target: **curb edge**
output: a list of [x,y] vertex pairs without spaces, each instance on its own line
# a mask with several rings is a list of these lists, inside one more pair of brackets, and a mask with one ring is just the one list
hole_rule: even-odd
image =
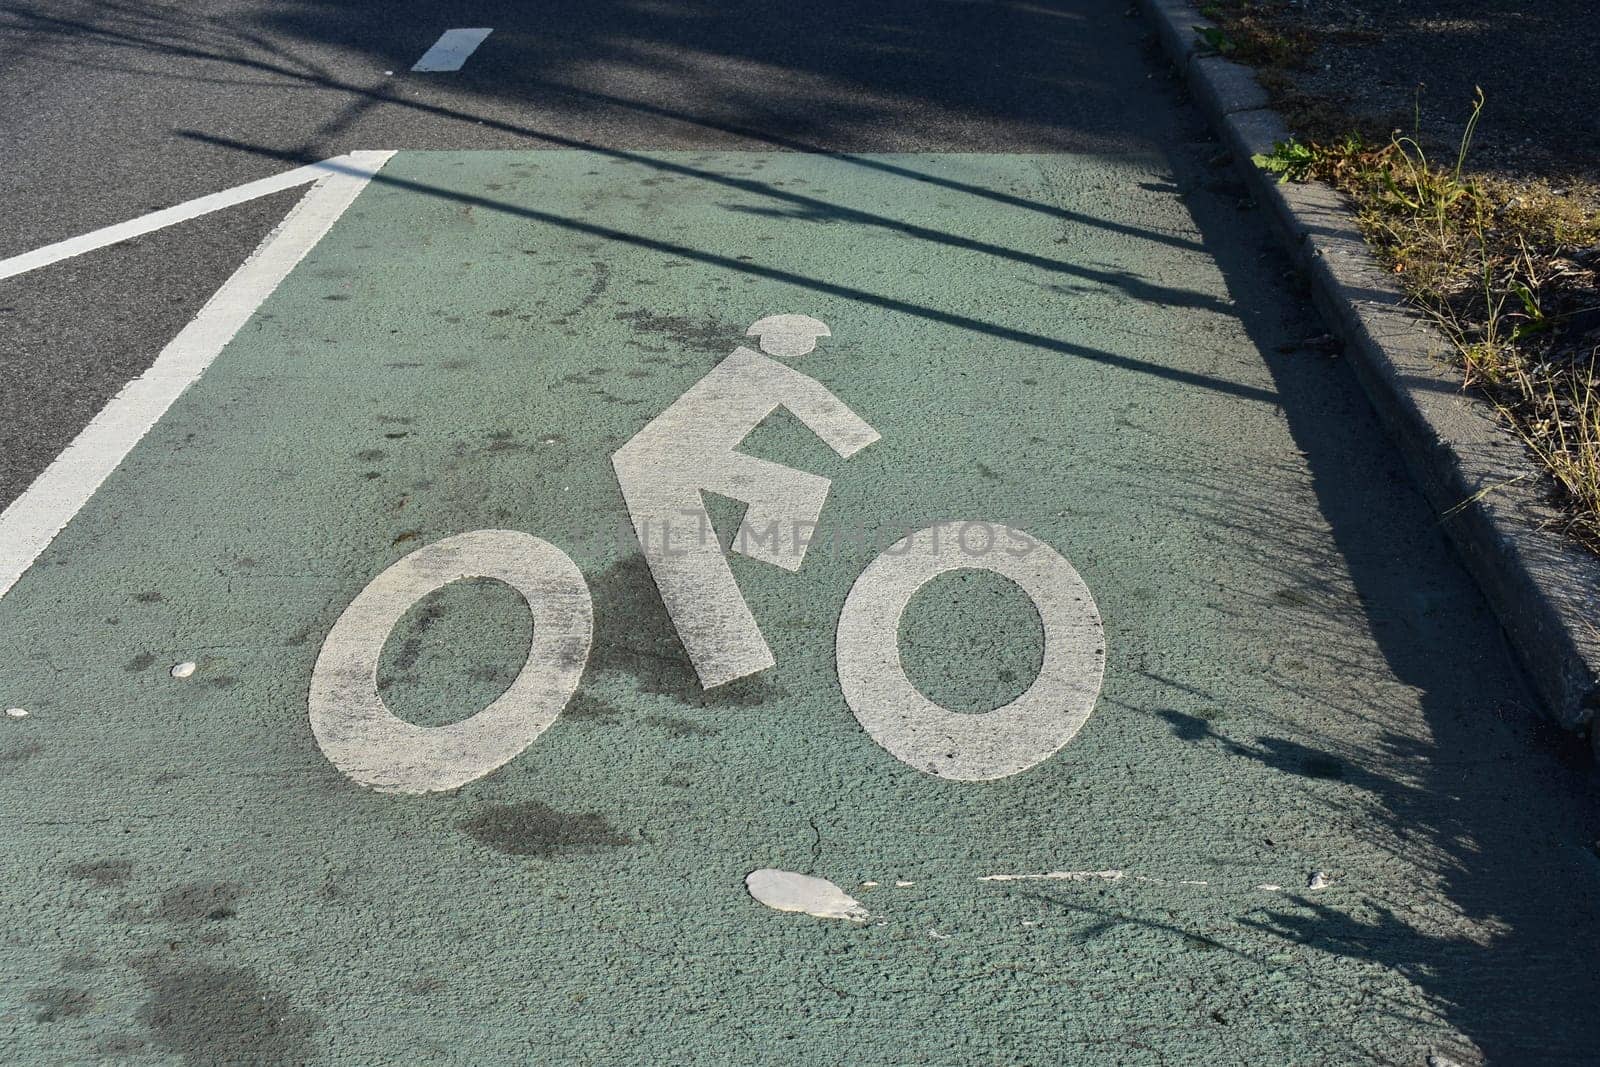
[[[1328,326],[1345,343],[1345,354],[1380,420],[1501,625],[1552,719],[1568,730],[1586,731],[1600,711],[1600,561],[1552,528],[1559,514],[1546,502],[1539,482],[1527,482],[1528,460],[1522,445],[1461,387],[1459,377],[1444,362],[1448,341],[1407,305],[1403,293],[1372,256],[1342,195],[1327,186],[1283,184],[1251,162],[1291,134],[1247,67],[1201,52],[1195,29],[1213,26],[1184,0],[1137,0],[1138,9],[1150,20],[1164,54],[1184,78],[1202,112],[1235,159],[1255,202],[1265,209],[1273,229],[1311,285],[1312,299]],[[1591,731],[1600,755],[1600,730]]]

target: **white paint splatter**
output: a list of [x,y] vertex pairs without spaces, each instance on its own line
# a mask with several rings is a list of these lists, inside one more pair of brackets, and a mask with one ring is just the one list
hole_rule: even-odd
[[1116,882],[1125,877],[1125,872],[1120,870],[1099,870],[1097,871],[1057,871],[1027,874],[996,874],[981,876],[978,880],[997,882],[1041,880],[1058,880],[1078,882],[1100,880]]
[[191,661],[185,661],[174,665],[170,670],[171,677],[178,679],[185,679],[193,675],[197,667],[196,663]]
[[854,922],[864,922],[870,913],[832,881],[780,869],[762,868],[751,872],[745,879],[746,889],[755,900],[775,910],[808,914],[819,918],[842,919]]
[[816,319],[802,314],[779,314],[765,317],[754,323],[747,332],[747,336],[759,337],[759,346],[764,353],[782,358],[795,358],[809,354],[816,348],[818,337],[831,337],[830,327]]
[[25,718],[30,714],[28,710],[20,707],[8,707],[5,712],[8,717],[15,719]]
[[1255,889],[1263,891],[1276,892],[1282,891],[1282,886],[1275,884],[1265,883],[1255,886]]
[[942,933],[935,929],[928,930],[928,935],[933,938],[939,940],[949,940],[951,935]]

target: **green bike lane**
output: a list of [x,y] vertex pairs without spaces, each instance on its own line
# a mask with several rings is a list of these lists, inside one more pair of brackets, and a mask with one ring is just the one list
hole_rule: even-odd
[[[987,155],[835,157],[755,153],[414,153],[396,156],[0,602],[0,702],[29,712],[0,724],[7,863],[4,1042],[12,1062],[1419,1062],[1524,1052],[1580,1062],[1596,877],[1592,792],[1530,727],[1530,698],[1478,599],[1338,363],[1304,347],[1306,320],[1272,309],[1269,271],[1199,227],[1149,158]],[[593,635],[575,695],[525,749],[461,788],[412,796],[368,789],[329,760],[307,720],[314,671],[336,621],[379,574],[426,546],[479,529],[530,533],[571,557],[592,599]],[[835,666],[839,616],[862,571],[905,531],[973,517],[1025,533],[1071,562],[1103,622],[1104,679],[1091,713],[1059,751],[996,781],[956,781],[902,762],[856,720]],[[612,457],[778,313],[812,316],[830,331],[795,365],[878,434],[846,459],[785,411],[764,420],[740,451],[831,482],[813,543],[796,570],[728,551],[732,575],[771,652],[771,668],[704,690],[635,537]],[[468,718],[515,684],[537,630],[520,596],[500,581],[459,581],[418,600],[381,643],[378,690],[396,716],[430,728]],[[930,701],[977,718],[1027,691],[1046,656],[1042,617],[1016,586],[978,568],[937,576],[911,597],[897,632],[904,673]],[[774,910],[752,899],[744,879],[766,867],[827,879],[859,903],[858,921]],[[736,543],[740,504],[706,498],[723,550]]]

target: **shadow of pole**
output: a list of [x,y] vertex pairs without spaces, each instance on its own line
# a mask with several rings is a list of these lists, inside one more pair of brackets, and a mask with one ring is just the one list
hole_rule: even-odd
[[[1209,375],[1156,364],[960,314],[948,312],[892,297],[652,238],[499,200],[380,172],[371,178],[372,182],[512,216],[741,273],[793,285],[874,307],[961,328],[981,335],[1022,343],[1050,351],[1146,374],[1263,403],[1277,403],[1274,393]],[[190,133],[195,137],[243,150],[253,150],[277,158],[277,154],[247,144]],[[674,165],[674,169],[695,178],[711,176],[702,170]],[[635,160],[632,155],[596,149],[597,154]],[[881,219],[877,224],[901,230],[892,220]],[[925,237],[925,227],[910,228],[914,236]],[[347,169],[333,162],[331,170]],[[367,171],[348,170],[365,176]],[[646,156],[639,162],[655,162]]]

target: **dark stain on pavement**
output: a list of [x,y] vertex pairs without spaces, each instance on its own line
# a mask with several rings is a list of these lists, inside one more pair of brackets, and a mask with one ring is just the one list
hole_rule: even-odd
[[602,815],[591,813],[567,813],[535,801],[485,807],[478,815],[459,824],[459,828],[482,844],[508,855],[548,858],[567,850],[603,846],[618,846],[632,843],[631,839],[617,832]]
[[0,763],[21,763],[31,759],[42,751],[42,745],[36,741],[29,742],[8,746],[0,750]]
[[323,1025],[314,1014],[298,1009],[290,999],[267,985],[255,971],[244,967],[223,967],[146,957],[134,963],[147,983],[150,995],[139,1011],[139,1019],[149,1028],[154,1045],[180,1056],[188,1065],[219,1065],[301,1063],[313,1058],[311,1038]]
[[431,975],[423,975],[406,981],[400,984],[400,988],[405,992],[414,996],[430,996],[442,991],[448,987],[448,983],[444,979]]
[[588,290],[574,306],[561,313],[563,319],[576,315],[593,306],[608,287],[611,274],[610,264],[602,260],[594,260],[592,264],[595,274]]
[[[441,596],[442,590],[436,590],[424,598],[421,609],[410,617],[410,632],[404,640],[393,662],[394,669],[407,681],[416,681],[409,673],[416,665],[421,655],[423,635],[446,613],[445,603]],[[391,684],[392,679],[381,679],[378,685],[380,690]]]
[[194,882],[173,887],[163,894],[154,912],[154,917],[168,922],[179,923],[226,920],[236,916],[235,904],[244,894],[242,887],[232,882]]
[[784,695],[783,690],[756,674],[707,691],[703,689],[669,618],[642,553],[625,558],[591,579],[596,629],[590,663],[591,671],[617,670],[632,676],[645,693],[667,695],[690,707],[732,706],[754,707]]
[[605,723],[615,722],[624,717],[624,712],[615,706],[588,695],[580,690],[572,699],[561,714],[561,718],[572,720],[584,720]]
[[134,866],[131,860],[124,859],[103,859],[69,864],[64,871],[69,877],[82,881],[86,881],[100,887],[106,887],[125,884],[130,877]]
[[731,343],[735,342],[743,331],[709,319],[692,319],[681,316],[656,314],[643,309],[618,313],[616,319],[628,323],[640,332],[661,334],[669,337],[690,351],[705,353],[711,360],[719,360],[726,355]]
[[94,1007],[93,995],[84,990],[65,987],[49,987],[30,991],[26,998],[35,1007],[34,1021],[40,1023],[52,1023],[86,1014]]
[[668,737],[674,739],[697,738],[705,738],[718,735],[720,730],[677,717],[657,714],[652,714],[643,719],[646,724],[665,731]]
[[141,672],[156,663],[156,655],[147,652],[135,656],[125,664],[124,669],[129,672]]
[[106,1059],[119,1062],[123,1059],[144,1049],[147,1043],[142,1039],[126,1034],[114,1033],[101,1038],[96,1044],[96,1051]]
[[510,451],[524,451],[528,447],[516,441],[513,433],[509,431],[497,431],[490,434],[490,442],[485,451],[492,453]]

